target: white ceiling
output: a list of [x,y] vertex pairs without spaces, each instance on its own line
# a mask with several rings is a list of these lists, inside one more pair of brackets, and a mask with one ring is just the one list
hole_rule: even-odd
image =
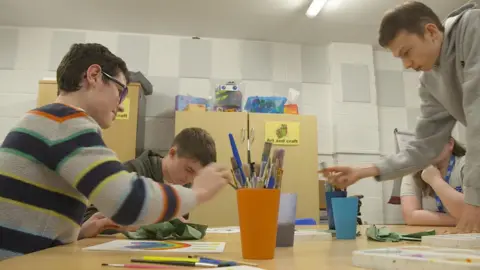
[[[388,9],[405,0],[330,0],[320,14],[315,19],[308,19],[304,14],[311,0],[35,0],[0,0],[0,25],[17,26],[30,26],[142,33],[257,40],[313,44],[322,44],[334,41],[376,44],[377,28],[383,14]],[[442,18],[452,10],[467,2],[467,0],[423,0],[426,4],[432,7]]]

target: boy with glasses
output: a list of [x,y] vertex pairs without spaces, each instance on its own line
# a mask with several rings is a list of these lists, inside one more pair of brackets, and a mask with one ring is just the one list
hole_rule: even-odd
[[[128,70],[124,61],[99,44],[74,44],[62,60],[57,70],[57,81],[59,92],[56,102],[30,111],[7,135],[0,148],[0,224],[0,260],[72,242],[98,233],[98,229],[108,225],[121,226],[150,224],[171,219],[189,212],[198,204],[210,199],[232,179],[229,169],[216,164],[210,164],[200,171],[191,189],[176,185],[159,184],[152,180],[127,171],[114,152],[106,146],[101,136],[101,130],[110,126],[118,111],[123,109],[121,103],[126,95],[128,82]],[[83,214],[91,201],[105,216],[96,215],[82,225]]]

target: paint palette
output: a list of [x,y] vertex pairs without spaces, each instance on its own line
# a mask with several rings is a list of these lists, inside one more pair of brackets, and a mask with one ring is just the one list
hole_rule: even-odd
[[370,269],[383,270],[398,270],[403,269],[408,270],[412,269],[433,270],[438,270],[440,267],[447,266],[449,270],[467,270],[480,268],[480,250],[444,248],[432,247],[423,246],[404,246],[387,248],[353,251],[353,266]]
[[480,234],[448,234],[446,235],[442,235],[426,236],[422,237],[422,244],[430,246],[443,247],[455,248],[474,249],[480,249]]
[[146,252],[168,252],[191,253],[220,253],[224,251],[225,246],[225,242],[221,242],[181,241],[143,241],[121,240],[116,240],[85,248],[82,250],[99,251],[115,251]]
[[299,229],[295,231],[295,241],[320,240],[332,240],[332,233],[319,230],[311,229]]

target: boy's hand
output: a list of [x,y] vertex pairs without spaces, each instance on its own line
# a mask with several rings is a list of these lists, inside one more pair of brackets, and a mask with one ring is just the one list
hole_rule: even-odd
[[185,223],[189,223],[187,222],[189,221],[184,218],[180,216],[181,217],[177,217],[177,220],[178,218],[181,222]]
[[93,214],[89,219],[82,224],[79,235],[78,239],[89,238],[97,236],[99,233],[109,228],[116,229],[121,228],[110,219],[99,212]]
[[192,189],[196,195],[198,205],[209,200],[221,190],[228,183],[232,181],[232,177],[231,172],[228,167],[214,163],[208,165],[200,171],[193,181]]

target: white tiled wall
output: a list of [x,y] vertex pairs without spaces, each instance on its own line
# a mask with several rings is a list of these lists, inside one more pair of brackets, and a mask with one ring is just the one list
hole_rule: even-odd
[[[245,95],[286,95],[290,87],[301,92],[298,102],[302,114],[315,114],[318,120],[318,146],[319,160],[331,165],[336,163],[358,165],[375,161],[380,155],[394,152],[393,128],[413,129],[419,110],[419,102],[416,91],[418,74],[404,71],[401,63],[386,52],[374,52],[370,45],[337,43],[324,46],[311,46],[238,40],[214,39],[192,39],[188,37],[133,34],[57,29],[23,28],[0,27],[0,141],[24,112],[34,106],[39,80],[45,77],[55,77],[55,68],[72,42],[97,42],[106,45],[110,50],[126,60],[130,70],[143,72],[150,80],[154,87],[153,94],[147,98],[145,147],[165,151],[173,140],[174,128],[173,108],[175,95],[180,94],[209,97],[217,83],[233,80],[240,82]],[[391,183],[378,183],[367,179],[349,188],[349,192],[365,195],[363,207],[364,220],[370,223],[394,222],[399,214],[382,214],[391,206],[385,206],[390,190]]]

